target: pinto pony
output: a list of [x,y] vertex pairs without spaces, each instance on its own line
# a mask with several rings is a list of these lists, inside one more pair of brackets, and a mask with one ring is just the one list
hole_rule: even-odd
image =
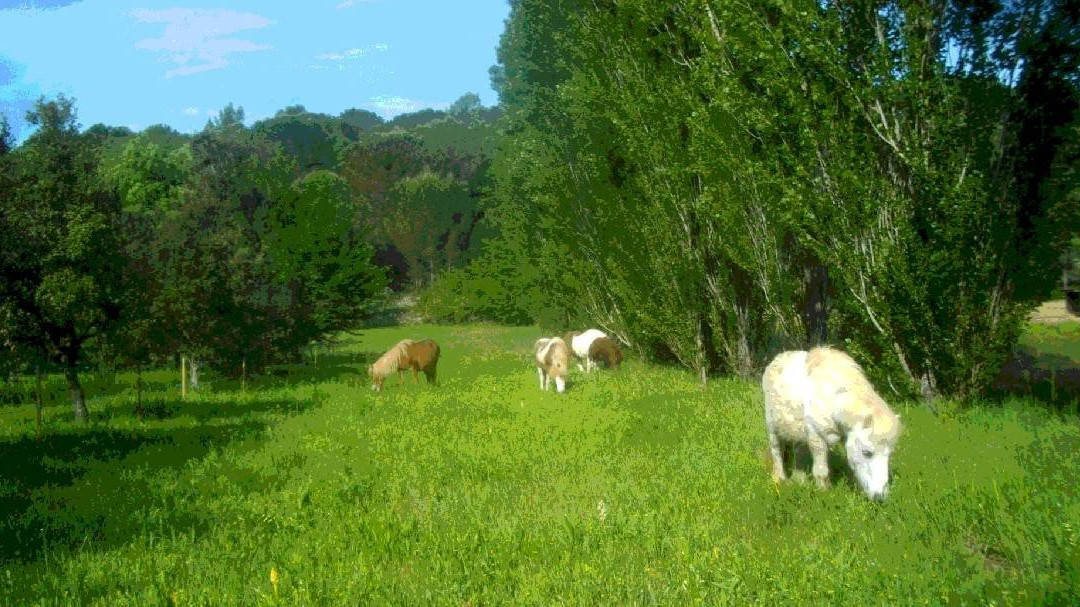
[[534,345],[535,358],[541,390],[546,390],[550,379],[553,380],[557,393],[562,393],[565,388],[565,383],[568,372],[569,350],[564,340],[558,337],[551,338],[539,338]]
[[408,369],[413,369],[414,383],[418,383],[418,372],[423,371],[429,384],[436,384],[436,369],[440,353],[440,348],[433,340],[427,339],[416,341],[409,339],[404,339],[399,342],[368,367],[368,372],[372,379],[372,389],[379,392],[386,378],[396,371],[399,373],[400,386],[404,385],[403,372]]
[[765,415],[773,467],[772,476],[776,483],[786,478],[781,451],[782,442],[808,445],[813,460],[812,473],[819,486],[827,487],[829,474],[827,459],[829,447],[844,439],[848,464],[864,493],[871,499],[883,500],[888,492],[889,459],[900,433],[900,419],[874,390],[858,364],[847,354],[826,346],[807,351],[789,351],[778,354],[765,370],[762,379]]
[[[597,367],[597,362],[602,362],[606,368],[617,368],[622,362],[622,353],[617,343],[600,330],[594,329],[589,329],[582,332],[575,332],[567,333],[563,339],[567,343],[574,358],[578,359],[578,369],[588,372]],[[585,368],[582,368],[582,360]]]

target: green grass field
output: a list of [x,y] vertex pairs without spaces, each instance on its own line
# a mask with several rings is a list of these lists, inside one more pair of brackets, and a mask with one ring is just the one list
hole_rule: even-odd
[[[572,375],[566,394],[540,393],[529,351],[536,329],[469,326],[374,329],[319,357],[319,366],[297,366],[240,386],[208,375],[200,392],[181,402],[178,376],[163,371],[150,375],[150,415],[141,423],[133,415],[132,375],[90,383],[91,426],[76,428],[58,382],[53,406],[46,408],[46,438],[35,442],[33,405],[0,407],[0,604],[111,605],[348,604],[396,605],[821,604],[1068,604],[1080,593],[1080,425],[1075,418],[1020,399],[977,408],[950,407],[942,419],[913,403],[893,403],[907,426],[893,461],[894,486],[884,505],[865,500],[842,469],[828,492],[798,482],[774,486],[769,477],[760,391],[754,383],[717,379],[702,390],[689,372],[629,360],[619,371]],[[362,373],[368,362],[401,337],[434,337],[443,348],[438,387],[391,382],[382,394],[371,393]]]

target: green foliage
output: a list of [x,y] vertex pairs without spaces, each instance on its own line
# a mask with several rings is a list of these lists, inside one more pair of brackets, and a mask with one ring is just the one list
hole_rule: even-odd
[[367,132],[383,124],[383,120],[377,115],[367,110],[350,109],[341,113],[339,116],[342,134],[350,141],[355,141]]
[[529,324],[533,318],[542,315],[542,311],[535,308],[537,293],[536,278],[531,271],[532,265],[517,264],[513,254],[500,248],[501,240],[488,243],[480,257],[463,267],[453,269],[442,274],[430,285],[420,292],[414,311],[429,322],[456,323],[487,321],[511,325]]
[[124,210],[129,212],[170,214],[179,205],[183,186],[191,170],[192,158],[190,148],[180,147],[170,150],[150,141],[150,137],[143,133],[126,144],[118,160],[105,174],[120,194]]
[[385,277],[382,270],[372,265],[373,247],[365,241],[367,234],[357,229],[352,222],[349,187],[341,178],[329,171],[315,171],[295,183],[290,194],[273,207],[266,246],[281,281],[289,286],[297,298],[290,318],[302,328],[299,339],[304,341],[323,338],[335,332],[355,327],[375,311],[376,295],[382,291]]
[[[500,68],[493,73],[505,109],[493,218],[519,260],[533,264],[553,316],[563,323],[601,325],[642,351],[673,358],[702,375],[715,370],[751,376],[778,350],[825,340],[846,345],[882,381],[898,390],[966,396],[984,390],[1008,354],[1028,310],[1056,282],[1056,252],[1077,224],[1074,112],[1080,99],[1073,67],[1080,47],[1080,23],[1059,3],[995,6],[976,16],[964,7],[889,2],[835,3],[775,2],[752,8],[736,2],[628,2],[609,4],[540,0],[515,3],[499,51]],[[1016,81],[1000,81],[1001,74],[1019,64]]]
[[453,102],[447,110],[447,115],[463,120],[474,120],[478,118],[481,110],[483,109],[482,103],[478,95],[474,93],[466,93]]
[[[628,359],[618,372],[572,373],[567,394],[541,393],[529,357],[537,328],[419,326],[368,331],[319,356],[319,363],[281,369],[288,377],[261,377],[241,391],[237,383],[211,379],[204,391],[181,401],[174,372],[148,373],[150,413],[143,422],[131,415],[130,375],[120,375],[94,406],[103,422],[81,430],[46,409],[47,439],[34,442],[32,405],[0,408],[0,457],[21,463],[0,477],[0,562],[0,593],[12,604],[144,605],[149,604],[674,604],[1069,604],[1080,589],[1080,500],[1073,481],[1080,469],[1080,433],[1075,415],[1055,415],[1025,401],[965,410],[937,419],[916,403],[894,403],[907,428],[891,461],[894,484],[886,503],[869,503],[847,475],[840,452],[834,452],[835,484],[826,492],[796,481],[775,486],[769,477],[759,385],[726,379],[702,388],[685,372]],[[362,375],[365,364],[401,338],[429,336],[442,345],[438,387],[392,382],[376,396]]]
[[338,132],[339,121],[327,115],[308,113],[300,105],[281,111],[273,118],[258,122],[252,127],[253,131],[271,141],[280,143],[285,153],[294,159],[301,175],[314,170],[336,170],[339,150],[346,142],[345,136]]
[[494,153],[495,129],[481,116],[464,121],[444,116],[410,130],[397,129],[375,133],[343,150],[340,174],[348,183],[353,193],[358,223],[368,231],[385,259],[393,260],[391,279],[396,288],[430,283],[438,272],[461,265],[477,255],[479,237],[483,236],[481,199],[490,189],[490,156]]
[[159,231],[156,257],[164,261],[155,271],[160,286],[153,313],[169,321],[181,351],[203,358],[232,373],[260,369],[271,362],[292,358],[311,343],[339,330],[359,325],[373,310],[376,295],[383,290],[383,274],[371,265],[372,249],[363,230],[354,223],[348,184],[329,171],[316,171],[293,183],[295,159],[258,132],[234,125],[223,130],[210,130],[199,135],[192,141],[193,167],[177,217]]
[[5,331],[8,348],[27,348],[37,357],[44,355],[64,367],[70,387],[76,420],[85,421],[87,414],[78,375],[85,342],[103,333],[116,319],[123,299],[122,280],[123,259],[116,254],[123,242],[119,228],[120,204],[116,192],[105,183],[98,169],[100,158],[99,139],[92,135],[79,135],[73,101],[62,96],[53,101],[39,100],[26,119],[38,128],[21,147],[1,158],[3,194],[0,201],[0,311],[16,324],[14,330]]
[[435,269],[452,268],[460,253],[458,243],[465,229],[471,228],[474,204],[464,184],[448,176],[439,176],[429,172],[399,179],[392,187],[383,210],[381,231],[405,258],[408,264],[410,279],[419,284],[430,284],[434,277]]

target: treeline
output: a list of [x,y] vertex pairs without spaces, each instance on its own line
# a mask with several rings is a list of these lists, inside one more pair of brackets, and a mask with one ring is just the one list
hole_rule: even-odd
[[497,111],[482,107],[476,94],[463,96],[445,112],[428,110],[386,121],[364,110],[350,110],[336,117],[312,113],[297,105],[246,128],[242,109],[230,105],[192,137],[158,125],[138,133],[97,124],[81,132],[71,99],[40,100],[27,117],[36,130],[19,146],[14,146],[5,121],[0,122],[0,380],[35,369],[59,367],[68,379],[76,419],[86,419],[85,397],[77,374],[87,363],[136,369],[185,356],[231,375],[257,372],[270,363],[293,361],[310,345],[357,326],[381,308],[389,287],[427,284],[439,272],[468,261],[476,249],[480,197],[487,187]]
[[479,312],[506,320],[531,319],[553,327],[598,325],[649,357],[676,361],[702,375],[721,372],[752,377],[778,350],[824,342],[844,347],[869,366],[877,380],[901,393],[972,395],[986,389],[1015,342],[1027,312],[1060,282],[1060,255],[1078,223],[1078,86],[1080,82],[1080,11],[1073,1],[823,1],[780,0],[752,3],[724,0],[622,1],[514,0],[493,73],[500,96],[505,136],[494,166],[496,202],[490,213],[503,237],[469,268],[451,273],[427,295],[430,308],[452,317]]

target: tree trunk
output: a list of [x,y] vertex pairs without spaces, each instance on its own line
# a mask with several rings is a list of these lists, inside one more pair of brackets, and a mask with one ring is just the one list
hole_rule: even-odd
[[699,315],[695,340],[695,363],[697,367],[699,378],[699,382],[703,388],[707,383],[707,374],[708,368],[707,357],[705,347],[705,320],[703,316]]
[[826,295],[828,276],[824,267],[816,263],[804,269],[805,290],[804,317],[806,324],[808,343],[811,347],[825,344],[828,338],[827,321]]
[[186,398],[187,387],[186,356],[181,356],[181,397]]
[[137,363],[137,373],[136,382],[137,398],[136,411],[137,417],[141,422],[144,418],[144,410],[142,402],[142,394],[141,363]]
[[78,378],[76,366],[69,363],[65,368],[65,376],[67,380],[72,400],[74,417],[77,422],[85,423],[88,419],[88,413],[85,402],[85,395]]
[[35,365],[36,387],[36,438],[39,442],[42,437],[43,409],[43,398],[42,393],[43,389],[42,385],[43,381],[40,364]]
[[188,361],[189,377],[189,385],[191,390],[194,391],[198,389],[198,377],[199,363],[197,359],[192,358]]

